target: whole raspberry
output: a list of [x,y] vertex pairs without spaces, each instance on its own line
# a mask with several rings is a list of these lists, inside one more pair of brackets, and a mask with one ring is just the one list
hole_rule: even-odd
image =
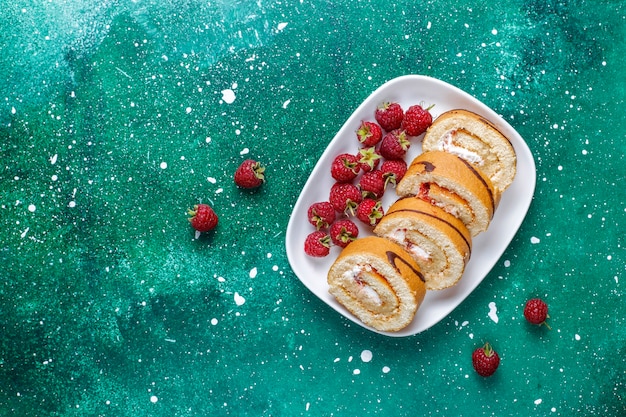
[[192,209],[188,209],[188,214],[192,217],[188,218],[188,219],[194,229],[198,232],[207,232],[213,229],[217,226],[218,222],[218,217],[212,207],[206,204],[196,204]]
[[373,122],[367,121],[363,121],[356,132],[357,137],[358,141],[364,146],[367,147],[375,146],[382,138],[382,132],[381,127],[377,124]]
[[382,198],[385,190],[385,179],[381,170],[376,170],[367,172],[362,175],[359,181],[358,186],[364,198],[367,197],[378,199]]
[[384,158],[390,160],[403,159],[407,152],[410,146],[410,143],[405,132],[399,129],[396,129],[386,134],[381,142],[379,152]]
[[368,172],[378,167],[379,164],[382,157],[375,147],[373,145],[372,147],[364,148],[360,149],[358,155],[360,168],[362,172]]
[[376,108],[375,113],[375,118],[378,123],[384,130],[389,131],[394,130],[400,128],[402,121],[404,117],[404,112],[400,104],[396,102],[383,102]]
[[331,203],[326,201],[322,202],[317,202],[312,204],[309,208],[307,213],[309,222],[318,230],[327,228],[335,221],[336,213]]
[[476,372],[483,377],[487,377],[493,375],[497,369],[500,363],[500,357],[488,342],[482,347],[475,349],[472,355],[472,364]]
[[336,156],[333,160],[331,166],[331,175],[336,181],[343,182],[348,182],[353,180],[358,174],[360,170],[359,159],[357,156],[348,153],[344,153]]
[[234,177],[235,184],[240,188],[249,189],[256,188],[262,185],[265,181],[265,168],[261,163],[251,159],[245,159],[239,166],[235,172]]
[[358,237],[359,231],[357,226],[352,220],[348,219],[341,219],[336,221],[331,225],[330,230],[330,234],[331,240],[334,244],[343,248]]
[[527,301],[524,310],[524,316],[528,322],[538,325],[542,325],[543,324],[550,329],[550,326],[547,324],[546,319],[549,318],[548,311],[548,307],[546,303],[542,300],[538,298],[534,298]]
[[314,257],[324,257],[328,255],[330,251],[330,237],[327,232],[321,231],[315,231],[306,236],[304,244],[304,250],[307,255]]
[[388,160],[384,161],[380,168],[381,172],[382,172],[385,179],[385,187],[389,184],[396,186],[404,176],[407,170],[407,165],[406,161],[402,159],[396,160]]
[[432,106],[425,109],[420,105],[414,105],[409,107],[405,113],[401,126],[402,129],[410,136],[418,136],[425,132],[432,123],[432,116],[429,111]]
[[384,211],[381,204],[380,200],[369,198],[365,198],[359,205],[356,212],[356,217],[361,221],[369,226],[376,226],[380,221],[384,214]]
[[344,183],[336,182],[331,188],[329,195],[329,201],[337,212],[346,214],[347,215],[354,215],[356,209],[362,198],[361,192],[357,186],[351,183]]

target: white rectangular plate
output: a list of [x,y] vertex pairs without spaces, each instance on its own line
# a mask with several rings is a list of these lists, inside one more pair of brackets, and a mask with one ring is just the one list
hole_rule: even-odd
[[[295,274],[308,289],[342,315],[356,323],[372,331],[394,337],[410,336],[421,332],[436,324],[456,308],[480,283],[491,270],[511,241],[520,227],[532,200],[536,179],[535,163],[529,148],[516,130],[491,109],[467,93],[443,81],[420,75],[408,75],[393,79],[377,89],[357,108],[332,140],[314,168],[296,203],[289,221],[286,236],[286,249],[289,262]],[[329,191],[334,181],[330,174],[331,161],[337,155],[344,152],[356,153],[360,147],[355,132],[363,119],[374,121],[374,113],[377,105],[384,101],[397,101],[405,109],[414,104],[435,105],[431,110],[434,119],[443,112],[458,108],[470,110],[483,116],[494,123],[511,141],[517,153],[517,174],[512,184],[504,193],[488,230],[475,237],[471,256],[462,279],[454,287],[439,291],[429,291],[411,324],[399,332],[381,332],[365,325],[342,306],[328,293],[327,272],[341,250],[337,247],[333,247],[329,256],[322,258],[309,257],[304,252],[304,242],[307,235],[315,229],[307,220],[307,208],[316,201],[328,201]],[[420,140],[413,139],[406,159],[407,163],[422,152]],[[388,188],[383,199],[385,211],[397,198],[394,188]],[[360,228],[359,237],[371,235],[371,230],[356,221]]]

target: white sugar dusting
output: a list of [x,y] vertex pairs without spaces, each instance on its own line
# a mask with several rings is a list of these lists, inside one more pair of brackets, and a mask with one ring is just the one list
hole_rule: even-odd
[[238,292],[235,292],[234,296],[234,300],[237,306],[240,306],[244,304],[246,300],[245,299],[245,298],[241,296]]
[[257,276],[258,272],[258,271],[257,267],[255,267],[250,270],[249,275],[250,278],[255,278]]
[[495,302],[490,302],[488,306],[490,311],[489,310],[488,316],[496,323],[498,323],[499,319],[497,315],[497,308]]
[[249,153],[250,152],[249,148],[245,148],[240,151],[240,155],[245,155]]
[[225,103],[229,104],[233,103],[236,97],[235,92],[231,89],[225,89],[221,91],[222,95],[222,99]]
[[361,353],[361,360],[366,363],[371,361],[373,356],[372,352],[369,350],[363,350]]
[[530,240],[532,244],[536,244],[540,243],[540,239],[536,237],[532,236]]
[[282,22],[277,25],[277,29],[278,31],[282,31],[288,24],[287,22]]

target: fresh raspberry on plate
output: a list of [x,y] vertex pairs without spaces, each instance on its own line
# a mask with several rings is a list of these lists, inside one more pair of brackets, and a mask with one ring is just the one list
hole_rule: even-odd
[[364,198],[369,197],[376,199],[380,199],[383,195],[385,190],[385,179],[383,175],[382,171],[377,169],[369,172],[364,173],[361,177],[359,181],[358,186]]
[[396,160],[385,160],[381,165],[380,169],[385,179],[385,187],[389,184],[395,187],[405,175],[408,167],[406,161],[403,159]]
[[343,248],[358,237],[359,231],[358,227],[352,220],[348,219],[341,219],[336,221],[331,225],[330,229],[330,233],[331,241],[336,245]]
[[400,128],[402,121],[404,117],[404,112],[400,104],[396,102],[385,101],[378,106],[375,111],[375,118],[378,123],[385,131],[389,131],[394,130]]
[[327,201],[313,203],[310,207],[307,212],[309,224],[310,222],[318,230],[327,228],[335,221],[336,213],[331,203]]
[[432,106],[425,109],[420,105],[412,105],[405,112],[401,127],[409,136],[418,136],[424,133],[432,123],[432,116],[429,111]]
[[347,153],[343,153],[336,156],[333,160],[331,166],[331,175],[337,182],[348,182],[353,180],[358,174],[360,170],[359,158],[355,155]]
[[304,250],[307,255],[314,257],[324,257],[328,255],[330,251],[330,237],[328,233],[323,231],[317,231],[310,233],[306,238],[304,244]]
[[362,172],[368,172],[373,170],[377,168],[382,158],[376,147],[372,146],[371,147],[365,148],[360,149],[358,154],[360,167]]
[[359,205],[356,212],[356,217],[361,221],[367,225],[372,227],[377,225],[380,221],[384,214],[384,211],[380,200],[369,198],[365,198]]
[[403,159],[410,147],[410,143],[405,132],[399,129],[396,129],[386,134],[381,142],[379,150],[380,154],[386,159],[390,160]]
[[336,182],[331,188],[329,195],[329,201],[337,212],[346,214],[347,215],[354,215],[356,209],[362,198],[361,192],[357,186],[351,183],[346,183]]
[[382,131],[381,127],[377,124],[373,122],[369,121],[363,121],[357,130],[356,133],[358,141],[365,147],[369,147],[374,146],[379,143],[382,139]]

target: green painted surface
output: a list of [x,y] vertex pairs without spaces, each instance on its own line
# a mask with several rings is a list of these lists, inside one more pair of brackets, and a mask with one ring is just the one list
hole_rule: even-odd
[[[626,143],[623,109],[625,99],[626,6],[623,2],[593,1],[434,2],[332,1],[236,2],[54,1],[44,2],[5,2],[0,19],[0,308],[0,414],[22,416],[375,415],[403,416],[622,415],[626,412],[626,309],[624,305],[626,206],[624,159]],[[500,113],[523,135],[537,160],[536,196],[521,229],[492,272],[463,304],[428,332],[402,339],[379,336],[348,322],[312,295],[291,272],[284,249],[285,231],[292,206],[318,157],[351,112],[377,87],[394,77],[413,73],[434,76],[466,90]],[[243,192],[232,185],[232,171],[248,155],[266,162],[268,182],[258,192]],[[185,209],[198,202],[210,202],[221,216],[217,232],[196,240],[186,220]],[[495,376],[484,380],[471,370],[470,351],[488,339],[503,359]],[[552,329],[529,327],[521,316],[524,302],[535,295],[549,301]],[[497,323],[488,315],[492,301],[497,306]]]

